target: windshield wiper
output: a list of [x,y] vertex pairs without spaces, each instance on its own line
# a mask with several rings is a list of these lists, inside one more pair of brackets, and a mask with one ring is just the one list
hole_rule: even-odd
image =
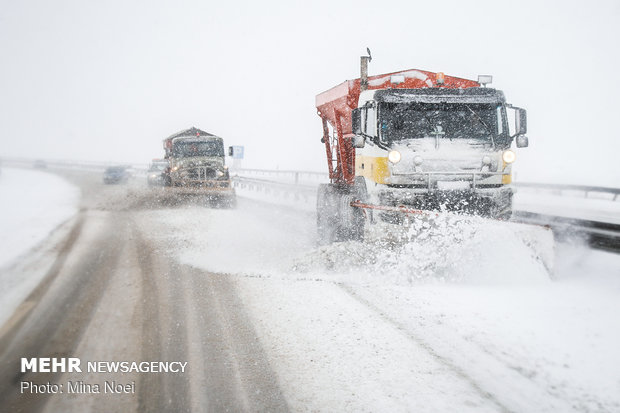
[[478,113],[473,110],[469,105],[465,105],[465,106],[476,118],[485,128],[489,134],[490,135],[493,148],[495,148],[496,147],[492,131],[485,121],[480,117]]

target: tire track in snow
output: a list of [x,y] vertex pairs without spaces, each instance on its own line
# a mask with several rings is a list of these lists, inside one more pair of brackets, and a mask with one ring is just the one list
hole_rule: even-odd
[[369,301],[358,295],[350,286],[340,283],[336,283],[342,290],[357,301],[377,314],[380,319],[393,326],[407,337],[429,353],[436,361],[445,366],[455,373],[458,377],[470,384],[482,397],[488,400],[497,406],[502,413],[516,413],[516,411],[511,409],[505,405],[493,394],[486,390],[472,377],[464,370],[450,360],[442,356],[427,342],[419,336],[413,333],[403,325],[388,316],[379,308]]

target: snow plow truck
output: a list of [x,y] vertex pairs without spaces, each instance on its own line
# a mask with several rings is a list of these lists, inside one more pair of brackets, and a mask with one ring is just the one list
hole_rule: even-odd
[[415,69],[368,77],[369,56],[361,56],[361,78],[346,81],[316,96],[316,107],[323,124],[322,142],[325,146],[330,183],[320,185],[317,200],[317,223],[320,240],[324,243],[362,239],[366,222],[378,220],[397,224],[405,213],[427,213],[434,210],[443,210],[470,213],[507,221],[512,212],[512,165],[515,160],[513,145],[520,148],[529,146],[526,131],[526,110],[506,103],[503,92],[486,86],[491,83],[492,77],[483,75],[476,81]]
[[176,194],[185,195],[201,195],[232,207],[236,204],[235,190],[232,186],[228,168],[225,164],[225,156],[223,138],[193,127],[174,134],[163,140],[163,145],[165,152],[165,158],[169,163],[163,175],[164,185]]

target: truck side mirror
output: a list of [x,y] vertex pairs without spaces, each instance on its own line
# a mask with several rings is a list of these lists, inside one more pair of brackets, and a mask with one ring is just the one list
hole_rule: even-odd
[[515,120],[516,122],[516,134],[519,135],[523,135],[528,132],[527,131],[527,114],[525,109],[520,108],[516,108],[516,112],[517,111]]
[[361,135],[362,131],[361,130],[361,108],[357,108],[352,110],[352,132],[357,135]]
[[516,138],[516,144],[517,148],[523,148],[528,147],[529,143],[527,136],[523,135],[518,135]]

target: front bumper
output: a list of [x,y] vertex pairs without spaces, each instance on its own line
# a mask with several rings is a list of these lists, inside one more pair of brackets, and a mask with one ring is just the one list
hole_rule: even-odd
[[222,175],[218,176],[218,172],[216,169],[208,167],[196,167],[194,168],[182,169],[170,172],[170,180],[171,186],[176,187],[194,188],[202,190],[217,191],[224,191],[232,189],[232,185],[228,176]]
[[451,171],[417,172],[394,174],[389,178],[388,184],[395,186],[403,186],[427,189],[429,192],[435,189],[441,189],[442,184],[460,184],[461,189],[467,189],[476,190],[480,188],[495,186],[504,186],[511,183],[511,172],[509,168],[503,172],[487,172],[477,171],[465,172],[461,171],[455,172]]
[[221,197],[234,197],[236,193],[234,188],[232,188],[229,181],[218,181],[212,182],[206,181],[208,182],[195,183],[197,182],[188,183],[178,182],[174,185],[168,188],[172,192],[183,194],[190,194],[201,195],[208,194]]
[[464,189],[452,189],[446,190],[435,188],[430,189],[426,188],[406,187],[388,187],[379,191],[378,196],[381,201],[388,201],[387,205],[410,205],[421,199],[436,199],[440,200],[461,199],[495,199],[510,196],[514,193],[512,186],[507,185],[505,186],[488,188]]
[[185,185],[194,183],[199,184],[207,184],[211,182],[221,182],[228,181],[228,173],[216,166],[192,166],[190,167],[183,167],[179,169],[173,169],[170,173],[173,182],[184,182]]
[[444,210],[486,216],[506,218],[510,216],[512,208],[513,187],[508,185],[489,188],[475,188],[452,190],[442,190],[437,188],[395,187],[387,187],[378,192],[374,201],[381,205],[394,206],[405,206],[421,210]]

